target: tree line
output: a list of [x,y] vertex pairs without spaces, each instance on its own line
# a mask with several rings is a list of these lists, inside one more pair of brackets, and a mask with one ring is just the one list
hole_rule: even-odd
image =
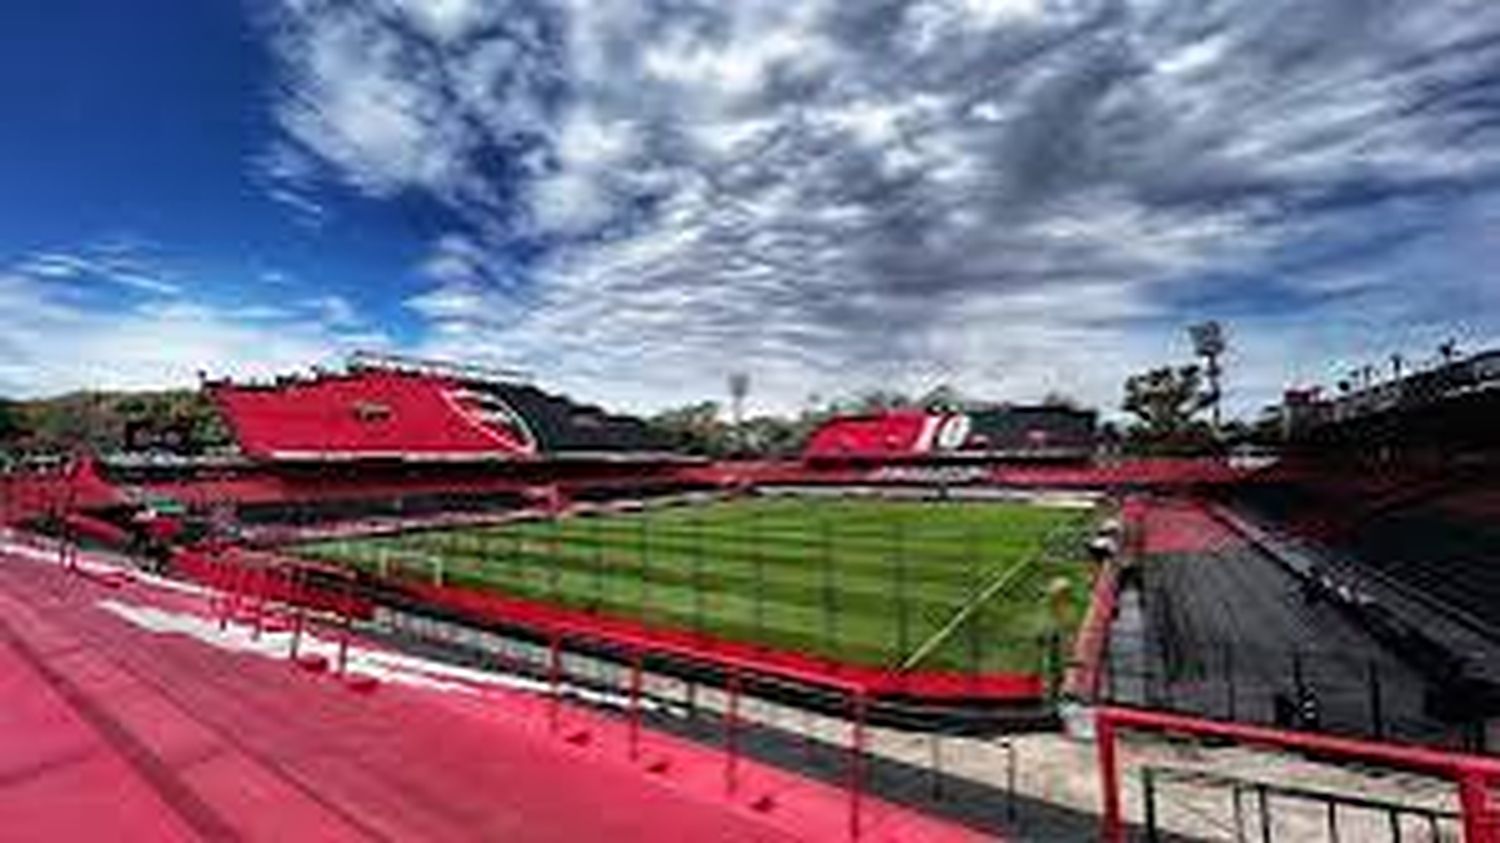
[[16,454],[56,454],[86,449],[100,454],[125,450],[127,446],[153,442],[183,453],[206,453],[232,446],[232,437],[216,407],[206,395],[194,388],[135,392],[109,391],[78,391],[44,399],[26,400],[0,399],[0,451]]

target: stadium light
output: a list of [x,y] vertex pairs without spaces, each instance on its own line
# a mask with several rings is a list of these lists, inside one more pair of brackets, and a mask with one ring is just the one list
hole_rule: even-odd
[[728,386],[732,401],[732,409],[736,450],[744,450],[743,412],[744,402],[750,388],[750,377],[748,373],[743,371],[732,372],[728,377]]
[[1218,434],[1221,424],[1221,399],[1219,377],[1220,373],[1219,358],[1225,350],[1227,345],[1222,326],[1218,321],[1211,320],[1189,326],[1189,334],[1194,347],[1195,356],[1205,359],[1205,370],[1209,381],[1211,405],[1211,421],[1214,433]]

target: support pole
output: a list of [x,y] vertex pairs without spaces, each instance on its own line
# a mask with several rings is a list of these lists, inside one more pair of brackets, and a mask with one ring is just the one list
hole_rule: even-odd
[[299,566],[292,569],[291,596],[295,606],[295,611],[289,653],[289,658],[295,662],[298,658],[305,622],[306,604],[304,589],[305,570]]
[[353,619],[353,580],[346,576],[343,598],[339,603],[341,628],[337,659],[337,673],[341,678],[345,675],[348,662],[348,655]]
[[1160,839],[1157,826],[1155,777],[1153,768],[1147,767],[1141,770],[1143,808],[1147,839],[1151,843],[1157,843]]
[[629,737],[628,750],[630,761],[636,761],[639,757],[639,747],[641,724],[642,654],[638,651],[633,654],[630,675],[630,685],[629,696],[630,700]]
[[226,630],[236,609],[237,603],[236,592],[238,580],[238,570],[227,563],[222,547],[216,544],[213,550],[215,557],[214,565],[221,585],[222,610],[219,615],[219,627],[221,632]]
[[249,568],[237,561],[230,573],[232,585],[230,592],[231,598],[230,620],[237,623],[242,618],[247,596],[249,592]]
[[751,534],[754,575],[754,621],[757,643],[763,644],[765,640],[765,562],[763,544],[762,512],[758,507],[752,511]]
[[549,598],[555,605],[558,601],[560,592],[561,552],[560,548],[561,512],[554,508],[550,514],[548,576],[548,588]]
[[[965,535],[964,542],[969,593],[968,599],[972,601],[983,601],[983,586],[980,575],[976,538],[973,523],[965,525]],[[980,651],[981,645],[979,619],[984,611],[982,602],[978,602],[964,630],[969,677],[971,682],[976,679],[980,669]]]
[[1007,790],[1006,809],[1006,815],[1008,820],[1014,824],[1017,814],[1016,796],[1017,784],[1017,752],[1014,742],[1007,738],[1003,744],[1007,754],[1006,771],[1006,786]]
[[1124,829],[1120,801],[1120,787],[1116,751],[1116,728],[1114,722],[1101,711],[1096,715],[1095,736],[1097,751],[1097,762],[1101,779],[1102,807],[1100,836],[1102,843],[1124,843]]
[[704,633],[705,607],[705,588],[703,580],[703,524],[700,513],[695,512],[692,527],[694,532],[692,556],[691,585],[693,596],[693,620],[694,632],[701,637]]
[[1459,783],[1460,797],[1463,819],[1464,839],[1465,843],[1500,843],[1500,819],[1490,807],[1486,781],[1480,773],[1467,771],[1462,774]]
[[738,714],[741,686],[740,676],[737,671],[730,671],[727,681],[727,692],[728,696],[724,723],[726,759],[725,778],[726,793],[732,796],[736,792],[738,781]]
[[863,758],[865,742],[866,699],[862,690],[852,697],[852,722],[848,764],[849,811],[849,839],[859,839],[861,832],[861,818],[863,779]]
[[639,555],[638,578],[638,615],[643,623],[650,624],[651,618],[650,551],[650,509],[648,508],[640,513],[638,544]]
[[549,644],[548,671],[550,694],[548,717],[549,731],[555,734],[558,729],[560,713],[561,636],[553,632]]
[[1258,813],[1260,824],[1262,843],[1273,843],[1273,833],[1269,803],[1269,794],[1267,786],[1263,784],[1256,784]]
[[604,563],[601,534],[601,518],[597,515],[592,518],[591,525],[592,529],[593,573],[593,598],[590,605],[590,611],[598,612],[603,602],[604,580]]
[[823,649],[825,658],[832,660],[836,658],[835,647],[835,605],[830,526],[826,516],[820,521],[821,543],[821,585],[820,592],[823,616]]
[[269,588],[268,571],[264,565],[259,565],[256,570],[253,580],[254,586],[254,602],[252,636],[252,641],[259,641],[264,630],[264,617],[267,594]]
[[1235,670],[1233,644],[1231,640],[1225,640],[1223,654],[1226,689],[1226,719],[1232,721],[1236,719],[1237,704],[1237,693],[1235,677]]
[[941,739],[940,732],[933,730],[928,733],[929,759],[930,799],[935,802],[942,802],[944,797],[942,764]]

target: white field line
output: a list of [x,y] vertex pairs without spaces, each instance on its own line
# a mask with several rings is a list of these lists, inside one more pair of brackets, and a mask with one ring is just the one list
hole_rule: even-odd
[[1020,574],[1040,562],[1047,555],[1047,547],[1057,530],[1053,529],[1043,536],[1036,550],[1017,563],[1001,571],[978,593],[957,610],[947,623],[915,649],[899,666],[899,672],[909,671],[924,660],[953,634],[976,611],[1000,593]]
[[909,671],[924,660],[951,635],[976,611],[1006,587],[1018,574],[1031,567],[1039,558],[1041,554],[1032,554],[1002,571],[983,589],[958,609],[946,624],[915,649],[898,667],[901,672]]

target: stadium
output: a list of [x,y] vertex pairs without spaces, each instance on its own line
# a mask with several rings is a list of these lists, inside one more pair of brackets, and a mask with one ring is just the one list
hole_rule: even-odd
[[73,841],[954,843],[1500,843],[1500,215],[1500,0],[235,0],[0,2],[0,843]]
[[[1500,352],[1473,355],[1333,399],[1289,392],[1277,450],[1251,456],[1125,457],[1101,449],[1091,412],[1006,405],[831,417],[811,432],[797,459],[715,459],[676,452],[651,426],[544,389],[517,373],[386,355],[356,354],[345,368],[243,383],[206,379],[200,389],[232,433],[233,447],[213,454],[180,453],[147,436],[145,447],[14,465],[4,476],[3,495],[7,643],[114,747],[151,757],[152,781],[200,835],[245,803],[204,792],[168,760],[171,736],[116,714],[77,664],[52,662],[48,635],[80,640],[95,660],[127,659],[133,679],[165,696],[211,680],[233,695],[261,693],[262,716],[322,722],[325,728],[281,736],[246,757],[294,767],[315,735],[370,728],[349,707],[373,709],[419,685],[487,688],[481,704],[594,765],[623,764],[627,777],[665,778],[712,794],[722,818],[666,807],[650,835],[720,833],[893,839],[1158,837],[1213,839],[1214,828],[1295,840],[1314,827],[1345,838],[1494,839],[1495,739],[1500,700],[1500,584],[1493,565],[1495,418]],[[239,688],[223,674],[239,648],[293,664],[289,672]],[[1068,765],[1097,785],[1095,806],[1036,788]],[[191,662],[151,663],[152,630],[201,639]],[[409,740],[448,721],[414,709],[396,732]],[[376,818],[365,833],[452,835]],[[309,835],[317,822],[289,819],[282,832]],[[356,814],[375,804],[340,790]],[[346,691],[320,690],[313,677],[333,677]]]

